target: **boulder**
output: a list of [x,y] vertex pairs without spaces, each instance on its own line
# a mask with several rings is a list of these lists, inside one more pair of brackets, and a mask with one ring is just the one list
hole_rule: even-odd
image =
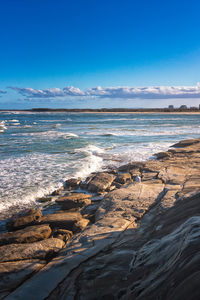
[[59,251],[64,246],[64,242],[59,239],[54,238],[50,238],[45,240],[44,240],[33,243],[21,244],[13,244],[2,246],[0,248],[0,262],[16,261],[20,260],[35,259],[39,259],[43,260],[47,258],[48,256],[53,254]]
[[79,186],[81,182],[81,179],[80,178],[76,179],[74,178],[70,178],[72,179],[69,179],[65,181],[66,187],[66,189],[70,190],[77,189]]
[[122,184],[124,184],[131,181],[132,179],[132,178],[130,173],[126,173],[118,175],[115,179],[115,182]]
[[14,217],[7,225],[8,229],[14,230],[18,229],[23,228],[29,225],[34,225],[34,223],[39,221],[42,216],[42,211],[41,213],[40,209],[30,209],[26,211],[25,211],[23,215],[21,216]]
[[1,299],[5,296],[9,294],[11,291],[17,287],[27,279],[34,273],[39,270],[45,265],[45,261],[33,260],[26,260],[22,261],[8,262],[0,263],[0,279],[1,277],[0,284],[0,297]]
[[41,218],[40,223],[44,224],[48,224],[53,228],[60,228],[70,230],[72,230],[74,224],[82,218],[81,214],[78,212],[57,212],[52,214],[44,216]]
[[37,225],[33,226],[29,226],[23,229],[12,232],[4,233],[0,235],[0,246],[2,245],[14,243],[30,243],[34,242],[48,238],[51,234],[51,228],[48,226],[50,225]]
[[111,186],[112,183],[116,177],[112,174],[107,174],[109,173],[100,172],[102,173],[97,173],[94,177],[90,182],[88,186],[88,190],[92,192],[100,192],[104,191]]
[[78,208],[86,206],[91,204],[91,199],[90,201],[91,195],[82,193],[74,193],[67,196],[64,196],[57,199],[56,202],[61,205],[63,209],[67,209]]

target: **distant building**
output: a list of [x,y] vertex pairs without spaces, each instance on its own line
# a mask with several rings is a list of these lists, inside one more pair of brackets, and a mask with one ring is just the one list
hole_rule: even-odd
[[200,109],[200,103],[199,105],[199,111]]
[[171,110],[175,109],[174,108],[174,105],[170,105],[167,107]]
[[183,110],[187,109],[187,105],[182,105],[181,104],[180,109]]

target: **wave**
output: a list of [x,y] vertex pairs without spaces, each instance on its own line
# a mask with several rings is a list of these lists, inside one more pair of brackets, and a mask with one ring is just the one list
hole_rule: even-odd
[[1,176],[0,193],[2,199],[0,203],[0,211],[2,216],[8,217],[11,208],[13,213],[28,207],[32,207],[40,205],[35,200],[38,198],[51,193],[56,189],[62,186],[65,180],[71,177],[80,177],[84,179],[87,176],[92,172],[99,170],[101,168],[103,159],[93,154],[97,150],[92,146],[83,150],[87,152],[87,156],[76,159],[70,159],[70,155],[66,153],[53,155],[47,154],[30,154],[16,158],[1,160],[0,169]]
[[[20,132],[20,136],[29,136],[33,138],[37,138],[50,140],[60,138],[67,139],[76,138],[80,137],[77,134],[68,132],[62,132],[50,130],[51,131],[37,132],[23,132],[21,134]],[[10,135],[14,136],[18,136],[19,134],[19,133],[13,133]]]
[[12,120],[8,120],[8,122],[19,122],[19,120],[15,119],[10,119]]
[[5,133],[3,132],[7,129],[6,125],[6,121],[4,120],[2,121],[0,121],[0,133]]

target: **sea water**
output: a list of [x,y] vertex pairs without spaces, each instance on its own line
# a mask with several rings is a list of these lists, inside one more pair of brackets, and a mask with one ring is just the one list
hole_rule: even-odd
[[63,185],[65,180],[72,177],[79,177],[84,178],[91,173],[108,167],[117,166],[133,161],[139,161],[151,158],[154,153],[167,150],[173,144],[182,139],[200,137],[200,115],[162,114],[153,114],[87,113],[35,112],[12,112],[0,112],[0,213],[2,219],[14,212],[25,208],[35,206],[37,198],[48,194]]

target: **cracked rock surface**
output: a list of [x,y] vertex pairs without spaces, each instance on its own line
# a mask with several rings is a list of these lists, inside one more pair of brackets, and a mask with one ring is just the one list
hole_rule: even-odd
[[[133,179],[134,174],[141,174],[142,183],[127,182],[121,187],[107,193],[99,203],[94,216],[94,222],[72,238],[69,244],[65,246],[53,260],[25,280],[12,292],[4,298],[8,300],[27,299],[47,299],[51,300],[78,299],[130,299],[169,300],[189,299],[195,300],[200,298],[200,197],[200,139],[180,142],[167,152],[157,155],[158,159],[145,162],[133,162],[128,165],[118,168],[121,173],[129,173]],[[111,185],[115,177],[102,174],[93,178],[89,186],[91,190],[97,189],[100,180],[104,190]],[[28,255],[22,259],[29,259]],[[14,264],[12,268],[18,268]],[[39,257],[34,255],[34,259]]]

